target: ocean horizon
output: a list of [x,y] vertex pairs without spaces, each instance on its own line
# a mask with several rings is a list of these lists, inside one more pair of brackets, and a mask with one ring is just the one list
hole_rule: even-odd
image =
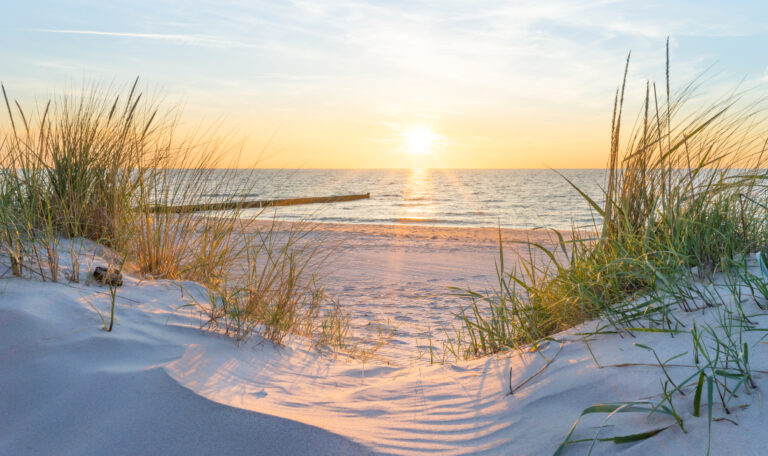
[[226,170],[227,186],[221,186],[214,173],[210,187],[216,189],[202,195],[209,201],[223,200],[238,192],[238,188],[249,188],[248,195],[238,195],[252,200],[313,197],[370,193],[370,199],[317,205],[289,206],[270,208],[265,213],[258,210],[245,210],[243,216],[273,216],[281,220],[292,221],[304,220],[329,223],[444,226],[465,227],[496,227],[525,229],[540,228],[568,229],[594,225],[597,215],[565,178],[599,202],[606,173],[604,169],[390,169],[383,170],[363,169],[257,169],[253,170]]

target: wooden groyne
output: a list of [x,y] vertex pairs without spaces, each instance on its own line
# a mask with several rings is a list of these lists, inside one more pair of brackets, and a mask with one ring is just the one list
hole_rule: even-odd
[[318,197],[292,198],[284,199],[232,202],[214,203],[207,203],[172,206],[154,206],[150,211],[157,213],[162,212],[185,213],[207,211],[213,211],[243,209],[257,209],[276,206],[284,206],[331,203],[353,201],[370,198],[370,193],[363,194],[341,195]]

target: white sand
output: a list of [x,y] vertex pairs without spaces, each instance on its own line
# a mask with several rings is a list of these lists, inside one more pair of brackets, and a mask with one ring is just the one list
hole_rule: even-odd
[[[361,335],[376,340],[381,327],[386,333],[395,332],[391,342],[377,352],[384,361],[399,366],[412,365],[420,359],[429,361],[429,342],[431,337],[433,348],[439,349],[447,331],[460,326],[457,314],[466,302],[451,287],[480,291],[498,286],[495,264],[499,257],[499,230],[491,228],[465,228],[409,226],[318,224],[311,235],[337,248],[326,268],[327,279],[324,283],[331,296],[335,296],[351,311],[353,328]],[[550,233],[545,230],[538,231],[503,229],[502,234],[508,261],[524,248],[522,244],[513,242],[528,239],[551,244]]]
[[[200,331],[194,310],[184,306],[189,296],[203,293],[197,284],[138,280],[129,276],[118,294],[117,321],[113,333],[105,333],[94,307],[106,312],[109,301],[105,288],[83,283],[72,285],[13,278],[6,272],[0,283],[0,454],[225,454],[228,450],[248,454],[363,454],[367,452],[405,454],[552,454],[584,407],[603,402],[659,400],[663,375],[659,367],[612,367],[621,363],[656,363],[651,353],[632,344],[641,343],[654,347],[662,359],[686,352],[676,363],[693,365],[691,336],[648,333],[594,335],[588,345],[603,368],[599,369],[578,333],[594,329],[598,323],[591,322],[556,336],[564,344],[551,343],[543,353],[556,361],[512,395],[507,394],[511,382],[515,386],[537,373],[546,362],[536,353],[508,353],[453,365],[429,365],[414,346],[421,327],[452,323],[452,318],[439,310],[459,304],[444,297],[446,285],[468,285],[478,289],[494,280],[494,231],[325,226],[326,234],[349,240],[339,252],[341,266],[332,273],[329,288],[355,309],[357,322],[386,318],[399,322],[392,346],[377,360],[333,359],[319,355],[298,340],[280,349],[254,339],[239,347],[227,337]],[[768,385],[764,372],[753,375],[759,388],[753,395],[740,394],[729,416],[716,404],[715,417],[729,419],[713,422],[712,454],[765,454],[764,434],[768,418],[760,391]],[[598,443],[593,454],[704,454],[707,443],[707,419],[692,417],[692,391],[675,401],[688,433],[675,426],[650,439],[634,444]],[[664,415],[625,414],[611,419],[601,436],[630,434],[674,423]],[[768,355],[757,331],[746,333],[753,370],[768,371]],[[585,417],[573,438],[591,438],[604,416]],[[676,314],[687,327],[714,319],[711,310]],[[692,368],[670,367],[669,372],[677,382],[691,375]],[[573,445],[566,454],[585,454],[589,444]],[[758,313],[759,308],[751,298],[744,301],[745,311]],[[752,317],[762,327],[768,327],[768,318]],[[423,300],[413,297],[440,294]]]

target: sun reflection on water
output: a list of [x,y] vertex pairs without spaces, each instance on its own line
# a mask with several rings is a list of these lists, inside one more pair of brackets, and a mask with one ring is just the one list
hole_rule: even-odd
[[434,220],[435,215],[434,198],[434,183],[431,170],[424,168],[414,168],[411,171],[403,191],[403,211],[399,221],[404,222],[428,222]]

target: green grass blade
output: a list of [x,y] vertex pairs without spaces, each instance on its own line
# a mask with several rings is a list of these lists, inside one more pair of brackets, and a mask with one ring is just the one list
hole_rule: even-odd
[[699,376],[697,386],[695,391],[693,409],[693,414],[696,418],[700,416],[700,407],[703,388],[705,378],[705,374],[702,372]]

